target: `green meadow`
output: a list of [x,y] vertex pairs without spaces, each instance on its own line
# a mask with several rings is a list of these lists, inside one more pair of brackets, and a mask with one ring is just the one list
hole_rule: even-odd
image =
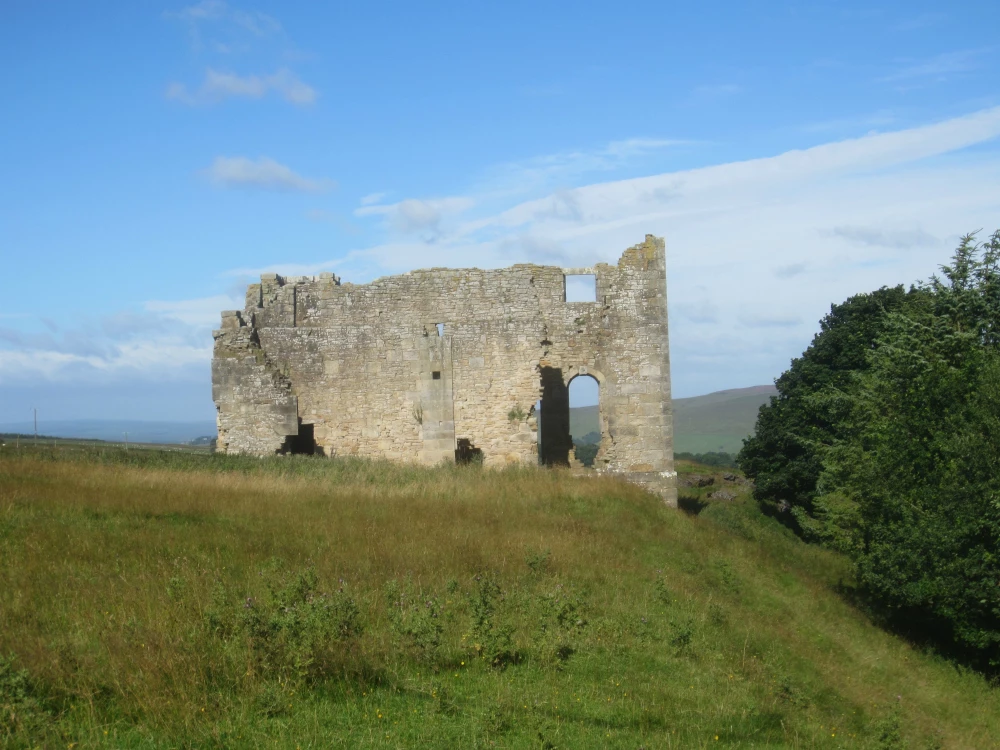
[[[6,448],[0,452],[0,744],[5,747],[562,748],[991,748],[1000,736],[1000,691],[982,677],[879,628],[855,601],[852,569],[844,556],[804,544],[758,511],[742,485],[715,475],[711,486],[686,490],[685,507],[701,510],[697,515],[664,507],[656,498],[619,480],[534,468],[493,471],[475,467],[416,468],[362,460],[270,459],[78,447]],[[738,497],[716,503],[707,494],[723,485]],[[681,473],[712,474],[708,468],[682,463]]]

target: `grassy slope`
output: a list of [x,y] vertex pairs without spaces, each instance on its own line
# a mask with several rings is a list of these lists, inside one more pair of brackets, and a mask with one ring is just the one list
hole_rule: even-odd
[[[912,747],[987,748],[1000,736],[1000,695],[982,680],[875,628],[837,592],[851,577],[843,558],[799,543],[744,502],[709,505],[698,518],[669,510],[632,485],[538,469],[485,472],[471,468],[416,469],[376,463],[306,459],[253,460],[192,454],[44,451],[35,456],[0,454],[0,654],[10,653],[31,678],[37,707],[0,685],[0,745],[62,746],[378,747],[892,747],[897,728]],[[324,592],[344,586],[357,603],[364,630],[292,669],[277,656],[261,659],[267,645],[234,629],[248,610],[247,596],[263,602],[275,557],[293,572],[314,566]],[[477,657],[470,600],[491,570],[505,593],[490,621],[510,629],[521,663],[494,670]],[[391,629],[383,586],[394,577],[414,588],[416,612],[437,598],[443,630],[440,646],[423,652]],[[551,613],[578,599],[581,607],[561,627]],[[557,641],[576,650],[565,662],[552,655]]]
[[759,408],[776,392],[774,386],[757,386],[749,388],[727,390],[692,398],[674,399],[673,404],[674,411],[675,451],[698,453],[717,451],[737,453],[742,446],[742,440],[753,432]]

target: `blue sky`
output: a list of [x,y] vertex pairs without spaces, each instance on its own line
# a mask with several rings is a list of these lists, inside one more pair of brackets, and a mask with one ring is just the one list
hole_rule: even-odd
[[0,3],[0,260],[5,282],[0,300],[0,421],[22,421],[36,405],[50,418],[213,419],[209,377],[211,334],[220,310],[241,305],[242,288],[264,270],[311,273],[327,269],[354,283],[427,265],[498,267],[525,261],[571,266],[611,261],[650,231],[667,239],[674,389],[676,397],[770,382],[807,346],[829,304],[885,284],[908,283],[931,275],[965,231],[1000,227],[1000,48],[992,31],[1000,27],[998,3],[495,3],[259,3],[41,2]]

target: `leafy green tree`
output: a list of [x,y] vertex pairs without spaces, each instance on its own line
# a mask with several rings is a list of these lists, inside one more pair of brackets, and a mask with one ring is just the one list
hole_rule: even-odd
[[817,483],[823,468],[824,449],[841,437],[846,405],[840,394],[850,386],[853,374],[868,368],[868,357],[885,326],[887,315],[914,303],[925,292],[897,286],[851,297],[842,304],[834,305],[820,323],[821,329],[809,347],[776,382],[778,394],[760,408],[754,434],[746,440],[737,458],[738,465],[755,483],[754,496],[766,512],[777,514],[808,539],[843,546],[844,529],[852,526],[852,509],[839,506],[834,496],[828,495],[818,502]]
[[857,375],[851,393],[840,400],[847,406],[839,431],[841,438],[825,455],[826,468],[819,480],[817,500],[836,495],[857,509],[854,552],[860,585],[900,621],[943,644],[955,646],[986,666],[1000,669],[1000,235],[1000,231],[980,245],[970,236],[964,237],[950,265],[920,288],[928,294],[925,304],[889,314],[866,369]]

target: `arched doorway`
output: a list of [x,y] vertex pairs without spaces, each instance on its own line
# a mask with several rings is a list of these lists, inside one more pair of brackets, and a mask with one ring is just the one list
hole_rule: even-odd
[[576,461],[588,468],[593,467],[600,446],[602,433],[600,407],[600,381],[590,373],[576,375],[570,378],[568,389],[569,409],[569,429]]
[[[542,397],[536,406],[539,434],[539,459],[542,464],[559,466],[578,465],[584,463],[574,457],[576,440],[582,445],[590,441],[599,448],[604,429],[600,408],[600,387],[604,379],[600,372],[584,367],[572,367],[564,372],[561,368],[540,367]],[[584,455],[591,453],[595,456],[598,450],[583,448]],[[592,456],[588,456],[588,465],[593,465]]]

